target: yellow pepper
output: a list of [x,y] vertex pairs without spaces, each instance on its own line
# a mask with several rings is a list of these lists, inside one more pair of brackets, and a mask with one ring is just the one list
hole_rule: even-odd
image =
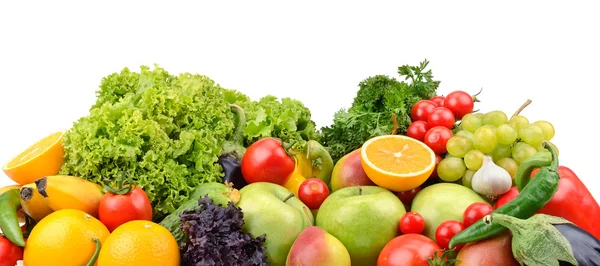
[[[331,177],[331,173],[333,168],[333,162],[331,157],[325,148],[321,144],[313,140],[309,140],[305,150],[295,156],[296,160],[296,164],[294,170],[284,185],[288,189],[298,196],[298,191],[302,182],[309,178],[316,177],[324,181],[329,187],[329,182]],[[313,161],[320,159],[320,167],[313,167]]]

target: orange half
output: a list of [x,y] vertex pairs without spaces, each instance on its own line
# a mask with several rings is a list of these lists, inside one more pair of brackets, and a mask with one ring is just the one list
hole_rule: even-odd
[[361,160],[364,171],[373,182],[379,186],[395,192],[411,190],[423,184],[429,177],[433,171],[435,166],[435,153],[427,145],[420,141],[406,136],[398,135],[385,135],[372,138],[366,141],[363,145],[361,151]]
[[46,176],[59,174],[58,173],[64,161],[64,149],[62,145],[62,142],[64,131],[58,131],[40,140],[29,147],[3,166],[3,170],[6,175],[14,181],[21,185],[32,183],[37,179]]

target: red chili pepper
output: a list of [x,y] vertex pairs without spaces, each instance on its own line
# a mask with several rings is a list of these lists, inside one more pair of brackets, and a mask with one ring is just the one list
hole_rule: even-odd
[[23,258],[23,252],[24,252],[23,248],[16,245],[2,235],[0,235],[0,266],[12,266],[16,265],[17,261],[22,260]]
[[[600,206],[594,198],[591,193],[583,183],[571,169],[565,166],[559,166],[558,171],[560,177],[557,191],[552,198],[538,213],[562,217],[570,221],[599,239],[600,239],[600,226],[597,225],[597,220],[600,216]],[[496,203],[497,208],[513,200],[519,193],[516,186],[500,197]],[[532,172],[532,179],[539,170],[537,169]]]

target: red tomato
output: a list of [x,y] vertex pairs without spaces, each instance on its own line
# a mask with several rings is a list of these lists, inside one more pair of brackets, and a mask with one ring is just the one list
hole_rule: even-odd
[[429,178],[439,178],[437,172],[438,165],[443,158],[440,155],[436,154],[436,161],[433,172],[431,174]]
[[402,234],[420,234],[423,232],[425,225],[424,218],[419,214],[415,212],[406,212],[401,218],[399,224],[399,229]]
[[467,93],[463,91],[458,90],[450,93],[446,97],[444,103],[444,107],[450,109],[454,115],[456,119],[460,120],[465,115],[473,111],[474,105],[473,97]]
[[443,154],[447,152],[446,147],[447,142],[453,135],[452,131],[448,128],[443,126],[436,126],[429,129],[424,138],[423,142],[432,149],[435,153],[439,155]]
[[510,190],[503,194],[499,197],[495,204],[496,208],[499,208],[507,203],[511,201],[519,195],[519,192],[517,187],[516,186],[512,186]]
[[440,251],[442,249],[434,241],[423,235],[417,234],[405,234],[394,238],[384,246],[378,257],[377,266],[429,266],[428,259],[432,258],[436,252]]
[[429,124],[425,121],[424,121],[418,120],[420,121],[415,121],[410,124],[407,129],[407,136],[416,139],[422,142],[426,133],[430,128]]
[[429,114],[433,109],[437,107],[437,106],[434,102],[427,100],[420,100],[412,106],[411,111],[411,119],[413,122],[416,121],[427,121],[427,118]]
[[24,249],[14,244],[9,240],[2,235],[0,235],[0,266],[15,266],[18,261],[23,259],[23,255]]
[[109,230],[111,232],[124,223],[135,220],[143,220],[152,221],[152,206],[146,193],[140,188],[135,186],[129,191],[120,191],[109,188],[105,188],[108,190],[101,199],[99,206],[99,219]]
[[469,227],[471,225],[484,217],[484,216],[489,214],[494,211],[494,208],[490,205],[486,203],[481,202],[477,202],[468,206],[465,211],[463,215],[463,223],[465,227]]
[[443,107],[444,105],[445,97],[443,96],[434,96],[429,100],[435,103],[438,107]]
[[250,145],[243,156],[241,163],[241,167],[242,175],[248,184],[259,182],[268,182],[283,185],[294,170],[295,166],[295,160],[286,150],[283,146],[282,141],[274,138],[268,137],[259,140]]
[[316,210],[320,207],[323,202],[329,195],[329,191],[326,183],[320,179],[316,178],[309,178],[302,182],[299,187],[298,194],[299,199],[311,210]]
[[[465,229],[464,224],[458,221],[453,220],[449,220],[440,224],[436,230],[435,238],[439,246],[445,249],[448,249],[450,240],[458,233]],[[456,245],[455,250],[459,250],[466,244]]]
[[410,189],[412,190],[398,192],[397,195],[401,201],[403,203],[406,205],[410,205],[416,195],[421,189],[420,187],[416,187],[418,188]]
[[450,129],[454,128],[455,118],[452,112],[448,108],[442,107],[437,107],[431,111],[427,119],[427,121],[430,127],[441,126],[442,126],[446,127]]

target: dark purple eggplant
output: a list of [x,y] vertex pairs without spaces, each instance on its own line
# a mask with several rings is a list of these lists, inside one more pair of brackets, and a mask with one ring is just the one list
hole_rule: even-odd
[[234,123],[235,121],[235,127],[234,132],[229,140],[226,140],[223,145],[222,153],[218,160],[218,164],[223,168],[224,176],[222,179],[223,183],[229,182],[234,184],[232,186],[238,190],[248,184],[243,177],[241,170],[241,160],[246,150],[246,149],[243,145],[243,134],[246,123],[246,118],[242,108],[237,105],[231,104],[230,106],[235,116]]
[[[570,244],[575,258],[580,266],[600,266],[600,241],[592,235],[586,231],[573,224],[556,224],[554,225],[567,240]],[[561,261],[559,265],[562,266],[572,266],[571,263]]]

